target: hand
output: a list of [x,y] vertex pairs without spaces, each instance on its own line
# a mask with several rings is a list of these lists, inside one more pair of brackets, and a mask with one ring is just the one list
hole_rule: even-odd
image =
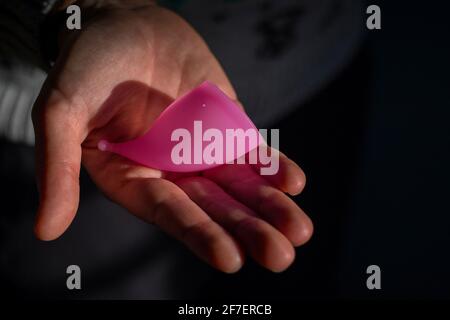
[[133,9],[105,10],[91,18],[76,35],[65,35],[57,62],[51,71],[33,109],[33,119],[36,137],[37,170],[40,201],[35,228],[38,239],[49,240],[57,238],[68,228],[76,213],[79,200],[79,171],[82,162],[98,187],[111,199],[142,219],[159,227],[182,242],[207,263],[224,272],[236,272],[243,264],[246,252],[264,267],[276,272],[284,270],[292,263],[295,254],[294,247],[305,243],[312,235],[312,222],[284,192],[294,195],[300,193],[305,183],[305,178],[300,168],[285,156],[281,155],[279,173],[273,176],[260,176],[252,165],[226,165],[195,174],[172,174],[140,166],[115,154],[98,151],[97,146],[98,140],[126,141],[143,134],[166,106],[172,101],[206,80],[213,82],[233,99],[237,100],[236,95],[221,67],[197,33],[178,16],[164,9],[152,5]]

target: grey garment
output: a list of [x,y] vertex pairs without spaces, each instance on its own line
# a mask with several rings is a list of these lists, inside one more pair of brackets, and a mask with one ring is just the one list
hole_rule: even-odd
[[[363,10],[360,0],[281,0],[277,1],[257,0],[225,1],[187,0],[183,1],[160,1],[164,5],[171,6],[190,22],[205,39],[224,67],[248,113],[257,126],[264,127],[279,119],[319,90],[345,66],[359,46],[363,31]],[[42,11],[48,11],[48,1],[30,1],[6,2],[1,4],[0,43],[0,135],[16,142],[35,143],[30,116],[30,110],[46,77],[37,39],[37,27],[43,16]]]
[[178,7],[179,12],[198,30],[221,62],[247,111],[257,126],[264,127],[280,119],[320,90],[335,77],[337,73],[345,67],[360,46],[365,29],[363,2],[356,0],[291,0],[269,1],[265,0],[245,1],[211,1],[193,0],[182,2]]
[[30,110],[46,76],[42,68],[43,65],[39,48],[38,37],[38,26],[44,15],[43,11],[48,7],[43,1],[1,1],[0,6],[0,136],[5,136],[16,142],[26,142],[32,145],[34,138],[30,115]]

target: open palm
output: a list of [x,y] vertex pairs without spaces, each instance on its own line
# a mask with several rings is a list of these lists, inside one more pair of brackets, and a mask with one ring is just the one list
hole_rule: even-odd
[[292,263],[295,252],[293,247],[305,243],[312,234],[312,222],[285,193],[299,194],[305,182],[304,174],[296,164],[281,154],[279,172],[273,176],[262,177],[255,166],[232,164],[193,174],[174,174],[144,167],[114,154],[100,151],[96,147],[99,140],[126,141],[145,133],[156,118],[173,100],[207,80],[216,84],[233,99],[237,100],[235,93],[222,69],[203,41],[189,25],[173,13],[155,6],[132,10],[109,10],[96,15],[86,23],[78,34],[65,34],[57,63],[50,73],[33,110],[33,119],[35,128],[40,202],[35,230],[38,237],[44,240],[53,240],[65,231],[75,216],[79,199],[79,181],[80,162],[84,165],[97,186],[111,199],[142,219],[159,227],[184,243],[201,258],[223,272],[236,272],[243,264],[246,252],[269,270],[282,271]]

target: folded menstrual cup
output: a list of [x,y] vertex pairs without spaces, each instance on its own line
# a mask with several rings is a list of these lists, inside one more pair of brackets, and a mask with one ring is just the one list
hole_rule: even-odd
[[150,129],[142,136],[130,141],[119,143],[108,142],[102,139],[97,146],[100,150],[113,152],[145,166],[166,171],[181,172],[191,172],[205,170],[234,160],[251,151],[264,141],[255,126],[241,108],[216,86],[210,83],[206,82],[169,105],[154,122]]

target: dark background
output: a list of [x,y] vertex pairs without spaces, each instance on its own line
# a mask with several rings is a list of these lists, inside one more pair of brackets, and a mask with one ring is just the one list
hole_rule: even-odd
[[[297,251],[297,264],[282,276],[266,276],[273,290],[267,293],[263,270],[250,270],[237,281],[251,279],[251,285],[246,285],[241,295],[323,297],[380,298],[450,298],[450,207],[448,202],[450,174],[450,139],[449,68],[450,46],[447,35],[450,25],[446,15],[450,7],[442,2],[438,5],[396,1],[376,1],[382,9],[382,30],[368,31],[365,44],[353,61],[333,83],[278,125],[283,136],[296,137],[280,147],[301,164],[307,174],[307,187],[297,201],[312,217],[315,224],[315,233],[310,243]],[[372,264],[379,265],[382,275],[382,290],[369,291],[366,286],[366,267]]]
[[[204,265],[173,240],[136,220],[103,198],[86,175],[82,174],[82,202],[78,216],[69,232],[56,242],[40,243],[31,234],[32,216],[37,205],[37,197],[33,179],[32,148],[14,145],[2,140],[0,144],[0,184],[2,188],[0,248],[0,287],[13,297],[44,298],[119,298],[217,297],[224,296],[296,298],[301,297],[324,298],[450,298],[450,262],[448,246],[450,242],[449,169],[450,149],[449,61],[450,54],[448,13],[450,6],[442,1],[419,3],[400,1],[375,1],[382,9],[382,30],[368,31],[363,45],[350,64],[321,92],[273,127],[279,127],[283,137],[293,137],[290,141],[281,139],[281,148],[302,166],[307,174],[308,182],[304,193],[296,199],[315,222],[315,233],[309,244],[298,249],[295,264],[283,274],[272,274],[250,262],[236,275],[223,275]],[[72,263],[82,266],[84,288],[79,292],[68,292],[65,288],[65,267]],[[373,263],[381,267],[381,290],[369,291],[366,287],[366,268]],[[179,262],[160,266],[157,261],[161,256]],[[114,234],[115,226],[130,230],[127,234]],[[139,274],[148,269],[151,280]],[[170,282],[155,283],[168,275]],[[125,282],[131,282],[135,288],[131,290]]]

